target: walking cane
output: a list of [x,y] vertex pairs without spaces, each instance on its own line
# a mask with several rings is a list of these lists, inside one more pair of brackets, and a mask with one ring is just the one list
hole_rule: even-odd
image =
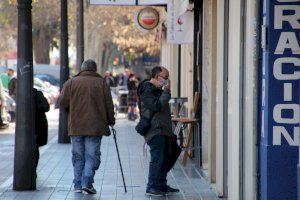
[[119,164],[120,166],[122,176],[124,188],[125,189],[125,193],[127,193],[127,190],[124,177],[122,166],[119,153],[117,142],[116,137],[116,131],[112,126],[112,130],[114,139],[117,152]]

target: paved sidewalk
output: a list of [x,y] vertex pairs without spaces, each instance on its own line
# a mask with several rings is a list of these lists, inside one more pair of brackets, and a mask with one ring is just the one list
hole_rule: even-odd
[[169,175],[168,179],[171,186],[179,188],[182,192],[176,195],[152,198],[145,196],[145,192],[148,172],[148,160],[150,155],[145,156],[143,150],[144,140],[134,130],[135,123],[124,120],[118,120],[116,127],[117,131],[117,136],[120,154],[123,166],[128,192],[124,193],[122,178],[120,172],[117,156],[112,136],[103,138],[101,148],[102,155],[101,158],[102,162],[100,168],[96,173],[94,186],[97,191],[97,195],[78,194],[73,192],[72,180],[73,178],[73,169],[71,161],[71,144],[57,144],[57,137],[51,140],[49,144],[42,151],[38,169],[37,191],[16,192],[12,190],[11,180],[6,181],[6,185],[0,183],[0,200],[26,200],[30,199],[37,200],[60,200],[64,199],[73,200],[81,199],[126,200],[162,199],[181,200],[213,200],[217,199],[215,193],[199,174],[191,165],[184,168],[178,163]]
[[[13,174],[14,156],[15,133],[15,123],[10,123],[9,128],[2,130],[0,130],[0,186]],[[56,134],[57,136],[58,118],[58,113],[59,115],[58,109],[52,109],[47,113],[49,136],[49,140],[51,140]]]

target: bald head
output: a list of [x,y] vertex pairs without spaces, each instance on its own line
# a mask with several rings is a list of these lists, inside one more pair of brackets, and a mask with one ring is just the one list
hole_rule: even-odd
[[160,75],[166,79],[170,78],[169,77],[169,72],[167,68],[163,67],[161,67],[162,71],[161,71]]
[[169,72],[165,67],[159,66],[157,66],[152,69],[151,79],[150,82],[156,86],[158,88],[162,89],[164,86],[169,85]]
[[151,72],[151,78],[156,78],[159,74],[164,73],[162,74],[167,74],[169,77],[169,73],[168,71],[165,67],[161,66],[157,66],[153,68]]

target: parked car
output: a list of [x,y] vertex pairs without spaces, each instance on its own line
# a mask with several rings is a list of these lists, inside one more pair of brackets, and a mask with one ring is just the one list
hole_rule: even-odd
[[7,66],[4,66],[0,65],[0,73],[5,73],[7,69]]
[[34,77],[46,82],[48,82],[53,85],[56,86],[58,86],[59,88],[60,83],[58,79],[51,75],[47,74],[35,74]]
[[34,86],[37,90],[42,91],[47,100],[48,100],[49,104],[55,104],[58,98],[59,94],[59,87],[57,86],[51,85],[49,82],[45,81],[42,80],[36,77],[34,79]]

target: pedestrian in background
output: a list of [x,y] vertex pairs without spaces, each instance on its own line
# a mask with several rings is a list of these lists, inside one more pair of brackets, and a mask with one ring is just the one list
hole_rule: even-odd
[[[172,193],[177,193],[180,191],[167,185],[167,174],[171,169],[182,151],[176,142],[176,136],[172,133],[171,111],[170,113],[169,101],[171,97],[169,74],[167,69],[159,66],[152,68],[151,78],[150,80],[145,80],[138,86],[138,95],[140,99],[139,104],[141,119],[148,119],[150,125],[149,130],[142,134],[150,148],[151,158],[149,168],[148,182],[146,191],[146,195],[157,196],[161,196]],[[141,120],[139,124],[141,124]]]
[[6,99],[4,93],[4,88],[1,80],[0,83],[0,129],[5,129],[9,127],[9,124],[4,123],[3,117],[6,116]]
[[136,78],[134,73],[131,73],[129,76],[129,80],[127,85],[128,91],[127,101],[128,111],[128,119],[133,121],[136,120],[137,116],[136,112],[137,100],[137,92],[138,80]]
[[7,70],[5,73],[1,73],[0,76],[3,86],[5,89],[8,89],[9,81],[9,77],[7,73]]
[[48,123],[46,115],[46,112],[48,112],[50,108],[50,106],[47,100],[44,96],[42,92],[37,90],[38,89],[33,88],[33,96],[35,108],[35,138],[36,143],[35,148],[35,166],[34,164],[35,170],[35,181],[33,182],[32,189],[36,189],[36,182],[37,174],[36,172],[40,155],[39,152],[39,147],[46,145],[48,140]]
[[114,79],[109,71],[106,71],[105,73],[105,77],[104,78],[106,82],[106,84],[110,87],[115,87],[115,83]]
[[9,77],[9,81],[8,88],[9,94],[16,102],[17,92],[17,77],[15,73],[15,70],[12,68],[8,68],[7,71],[7,73]]
[[68,110],[68,133],[71,137],[72,147],[72,161],[74,169],[74,191],[78,193],[84,191],[90,194],[96,194],[96,191],[93,186],[95,171],[100,167],[100,148],[102,136],[109,136],[110,134],[109,125],[113,126],[115,124],[114,107],[109,86],[106,83],[105,79],[96,72],[97,66],[94,61],[89,59],[83,62],[81,68],[81,72],[66,82],[63,87],[59,100],[60,108]]
[[125,70],[122,76],[122,80],[120,85],[128,87],[127,86],[127,85],[129,81],[129,77],[131,73],[129,69],[125,69]]

